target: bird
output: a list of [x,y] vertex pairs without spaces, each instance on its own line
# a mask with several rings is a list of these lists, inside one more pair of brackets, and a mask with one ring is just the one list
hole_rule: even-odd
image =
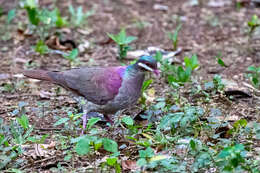
[[108,116],[119,111],[130,107],[136,104],[137,101],[141,94],[141,90],[145,75],[146,72],[152,72],[158,76],[160,71],[157,68],[157,61],[151,56],[147,55],[143,55],[133,64],[126,66],[100,67],[87,67],[75,68],[63,71],[32,70],[25,70],[22,72],[24,76],[40,80],[48,81],[52,83],[60,86],[70,91],[76,95],[84,98],[85,102],[82,106],[83,113],[82,117],[83,123],[83,131],[86,127],[87,119],[88,114],[92,112],[97,112],[103,114],[105,119],[112,124],[113,122]]

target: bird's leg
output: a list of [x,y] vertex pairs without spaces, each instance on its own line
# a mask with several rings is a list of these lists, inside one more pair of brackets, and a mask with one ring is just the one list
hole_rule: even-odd
[[88,112],[86,104],[87,103],[85,99],[81,97],[76,97],[75,99],[77,100],[78,104],[81,109],[83,113],[82,117],[83,123],[82,130],[81,134],[84,134],[84,131],[86,127],[87,121],[87,116]]
[[83,117],[82,115],[83,125],[81,134],[84,134],[84,131],[86,127],[87,121],[87,113],[86,108],[85,110],[83,106]]

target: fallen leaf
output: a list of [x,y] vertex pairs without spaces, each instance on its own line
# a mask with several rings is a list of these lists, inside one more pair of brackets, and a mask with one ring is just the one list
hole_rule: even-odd
[[157,156],[153,156],[150,160],[151,161],[157,161],[169,158],[169,156],[167,155],[155,155]]
[[123,170],[137,170],[138,168],[137,163],[136,165],[136,161],[130,160],[123,160],[122,162],[122,166]]

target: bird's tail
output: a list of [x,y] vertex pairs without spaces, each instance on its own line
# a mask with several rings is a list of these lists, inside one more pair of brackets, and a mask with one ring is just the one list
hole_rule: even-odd
[[49,71],[41,70],[25,70],[22,72],[24,76],[35,79],[43,80],[48,81],[53,81],[53,80],[49,74],[48,75]]

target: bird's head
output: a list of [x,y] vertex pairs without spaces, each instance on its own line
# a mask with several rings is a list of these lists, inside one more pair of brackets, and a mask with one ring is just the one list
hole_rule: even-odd
[[149,71],[155,73],[157,75],[159,75],[159,71],[160,72],[157,68],[157,62],[152,56],[144,55],[143,56],[142,55],[136,63],[137,66],[139,66],[137,67],[143,71]]

